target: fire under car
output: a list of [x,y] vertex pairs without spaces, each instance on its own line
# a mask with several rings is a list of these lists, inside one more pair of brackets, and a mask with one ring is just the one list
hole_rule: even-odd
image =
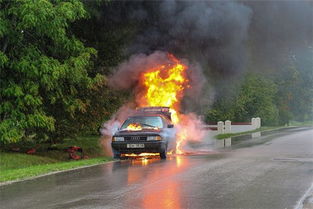
[[122,155],[127,154],[157,153],[159,153],[161,159],[166,159],[167,151],[175,149],[176,141],[175,139],[176,131],[173,124],[172,125],[170,108],[166,107],[147,107],[138,109],[135,114],[126,119],[122,125],[112,138],[112,149],[114,154],[114,158],[121,158]]

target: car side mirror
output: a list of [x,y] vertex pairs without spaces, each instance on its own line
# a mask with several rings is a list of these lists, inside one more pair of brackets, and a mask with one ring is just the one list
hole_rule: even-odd
[[174,128],[174,125],[172,124],[168,124],[167,128]]

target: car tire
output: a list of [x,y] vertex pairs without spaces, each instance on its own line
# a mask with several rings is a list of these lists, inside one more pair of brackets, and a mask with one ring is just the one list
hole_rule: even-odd
[[113,150],[113,158],[116,159],[121,159],[121,153],[117,152],[118,151]]
[[121,154],[114,154],[114,159],[120,159],[121,158]]
[[167,158],[167,154],[166,150],[162,152],[160,152],[160,158],[162,159],[166,159]]

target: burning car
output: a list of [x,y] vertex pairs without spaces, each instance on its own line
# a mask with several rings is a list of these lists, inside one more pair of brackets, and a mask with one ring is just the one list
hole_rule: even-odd
[[167,151],[175,149],[176,144],[175,139],[176,131],[172,122],[170,108],[168,107],[147,107],[138,109],[136,113],[125,120],[125,121],[119,129],[113,136],[111,145],[114,153],[114,158],[121,158],[121,154],[131,154],[154,153],[159,153],[161,159],[166,159]]

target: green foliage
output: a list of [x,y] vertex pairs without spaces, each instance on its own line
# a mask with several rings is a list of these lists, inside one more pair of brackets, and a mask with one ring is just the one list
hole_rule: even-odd
[[[71,30],[79,39],[84,40],[87,46],[91,46],[97,50],[97,57],[93,60],[92,75],[100,74],[109,76],[112,72],[111,70],[126,58],[124,52],[127,45],[132,39],[136,30],[136,26],[134,23],[127,21],[117,21],[116,18],[117,12],[113,4],[118,4],[122,2],[115,2],[107,0],[101,0],[97,1],[84,1],[85,6],[90,15],[89,19],[82,19],[71,25]],[[130,92],[117,92],[104,85],[98,85],[91,91],[81,91],[82,96],[87,97],[90,105],[86,106],[86,114],[77,115],[72,121],[63,121],[57,125],[69,128],[61,128],[66,132],[72,132],[71,129],[78,129],[88,133],[93,133],[98,132],[99,126],[104,120],[108,120],[113,113],[129,98]],[[99,77],[99,81],[103,78]]]
[[77,0],[62,1],[42,0],[38,1],[26,0],[12,0],[8,1],[1,1],[0,20],[0,77],[1,81],[0,90],[0,142],[5,143],[16,142],[28,138],[39,139],[46,139],[50,136],[61,131],[58,125],[61,121],[75,118],[75,115],[85,113],[91,101],[82,94],[92,92],[94,88],[99,88],[105,85],[105,77],[95,73],[91,74],[92,66],[92,60],[96,55],[96,51],[92,48],[84,47],[83,43],[70,34],[69,27],[71,23],[82,18],[86,18],[87,14],[82,3]]
[[232,104],[224,98],[223,98],[216,101],[213,106],[207,113],[206,121],[209,122],[225,121],[234,118],[234,114]]
[[262,117],[262,125],[288,125],[290,120],[301,121],[308,121],[312,120],[313,112],[313,72],[311,67],[313,63],[313,60],[305,56],[306,54],[313,55],[313,50],[299,57],[299,60],[291,62],[292,64],[278,68],[275,72],[268,75],[265,73],[261,74],[253,73],[245,75],[244,81],[239,89],[238,97],[232,98],[225,98],[217,100],[207,114],[207,121],[231,120],[240,122],[243,121],[249,121],[253,117]]
[[313,54],[313,50],[308,54],[312,57],[305,59],[305,55],[301,56],[297,62],[295,62],[291,65],[280,70],[278,75],[276,75],[275,80],[278,85],[278,89],[277,104],[279,109],[280,117],[280,124],[288,124],[290,120],[294,120],[302,122],[312,120],[313,114],[313,72],[312,70],[313,62],[312,58]]
[[256,74],[247,74],[244,81],[239,90],[237,97],[228,100],[226,99],[218,100],[214,105],[212,109],[208,112],[207,119],[209,121],[221,121],[229,120],[239,122],[250,121],[252,117],[262,117],[262,124],[267,125],[276,125],[278,121],[278,110],[275,104],[275,98],[277,91],[277,86],[272,80],[268,79],[263,76]]
[[98,56],[95,62],[95,67],[97,71],[106,74],[110,73],[111,67],[117,65],[125,59],[125,46],[132,41],[135,36],[137,31],[138,23],[127,19],[120,21],[117,17],[121,15],[117,8],[122,8],[124,3],[124,2],[106,0],[92,1],[84,1],[87,10],[90,14],[90,18],[86,19],[81,19],[72,25],[72,31],[81,39],[86,41],[86,45],[91,46],[97,50]]
[[275,104],[275,98],[277,91],[277,87],[274,82],[260,75],[254,74],[248,74],[245,79],[240,91],[239,95],[236,99],[234,107],[234,116],[233,121],[249,121],[253,117],[258,117],[262,118],[262,123],[265,125],[276,125],[278,121],[278,112],[277,108]]

